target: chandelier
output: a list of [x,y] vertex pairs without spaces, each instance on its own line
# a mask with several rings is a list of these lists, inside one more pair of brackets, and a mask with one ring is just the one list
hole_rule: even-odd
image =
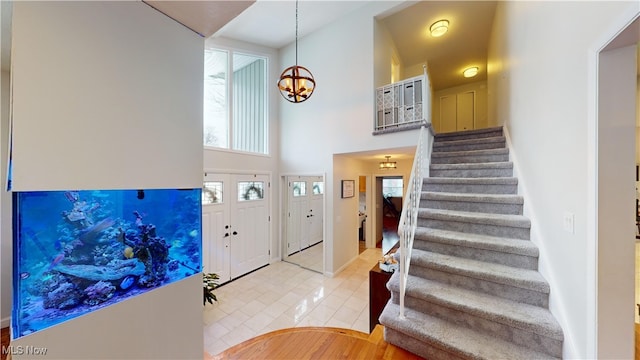
[[307,68],[298,65],[298,0],[296,0],[296,19],[295,42],[295,65],[285,69],[280,76],[278,83],[278,87],[282,96],[289,102],[298,103],[305,101],[310,97],[315,89],[315,81],[312,74]]
[[379,168],[384,170],[385,169],[396,169],[396,162],[394,161],[390,161],[391,156],[385,156],[386,160],[379,163]]

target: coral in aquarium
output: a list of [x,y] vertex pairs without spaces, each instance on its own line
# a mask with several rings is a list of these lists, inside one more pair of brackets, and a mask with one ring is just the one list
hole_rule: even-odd
[[19,337],[136,295],[198,273],[201,268],[201,237],[200,189],[147,190],[59,191],[17,193],[15,245],[18,255],[14,264],[14,314],[12,318],[15,335]]
[[110,283],[105,281],[98,281],[98,282],[88,287],[84,291],[86,297],[84,303],[88,305],[96,305],[105,301],[109,300],[114,294],[117,288]]

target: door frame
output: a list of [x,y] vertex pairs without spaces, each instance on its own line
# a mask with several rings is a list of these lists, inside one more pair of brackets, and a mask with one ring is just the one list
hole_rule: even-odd
[[[273,175],[271,171],[255,170],[257,171],[228,169],[221,169],[205,168],[203,172],[202,181],[204,187],[204,177],[208,174],[212,174],[220,176],[243,175],[252,175],[254,174],[267,176],[268,182],[267,187],[269,190],[267,194],[267,206],[269,219],[268,224],[268,233],[266,234],[268,243],[268,250],[269,254],[268,264],[274,263],[274,254],[280,254],[278,253],[274,253],[275,249],[272,241],[273,227],[273,209],[272,204],[275,185],[273,183]],[[275,260],[279,260],[277,257]]]
[[[622,263],[610,261],[611,251],[616,252],[617,231],[611,227],[618,225],[623,229],[627,229],[625,225],[599,215],[603,202],[611,202],[616,200],[608,194],[602,194],[600,190],[605,186],[616,186],[623,189],[633,189],[634,183],[632,177],[626,178],[607,177],[602,172],[607,159],[611,159],[610,151],[601,148],[601,127],[609,125],[611,119],[616,117],[609,108],[606,112],[602,109],[612,104],[612,98],[628,94],[615,88],[602,89],[600,76],[608,71],[615,73],[609,66],[601,64],[601,56],[609,51],[608,46],[626,32],[628,36],[634,21],[640,21],[640,9],[636,4],[618,18],[614,20],[608,30],[589,48],[589,70],[588,87],[589,105],[587,123],[587,232],[588,251],[587,274],[589,281],[587,287],[587,337],[589,344],[586,356],[590,358],[611,357],[620,349],[627,350],[626,345],[630,346],[632,352],[634,332],[633,327],[625,328],[626,332],[619,330],[620,319],[613,321],[600,322],[600,317],[615,312],[620,303],[615,301],[611,297],[623,298],[624,303],[633,303],[633,297],[628,298],[624,283],[633,283],[624,277],[632,278],[635,271],[627,260]],[[611,280],[610,275],[606,280],[604,274],[624,274],[622,281],[618,279],[608,290],[601,286],[599,282]],[[613,212],[626,214],[628,210],[624,203],[618,203],[609,207]],[[620,148],[630,147],[628,141],[621,141]],[[640,36],[636,33],[631,34],[636,42],[640,42]],[[632,235],[635,230],[630,224],[627,231]],[[632,175],[632,169],[619,169],[622,174],[626,170]]]

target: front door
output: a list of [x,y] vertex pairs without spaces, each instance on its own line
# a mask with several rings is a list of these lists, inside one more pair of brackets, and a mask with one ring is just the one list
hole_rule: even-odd
[[203,192],[203,263],[204,271],[219,274],[221,284],[238,277],[269,263],[269,208],[268,204],[269,182],[267,175],[215,174],[205,174]]
[[230,265],[230,242],[229,219],[230,213],[229,209],[230,193],[228,189],[230,186],[230,176],[217,174],[205,174],[202,204],[202,233],[203,271],[206,273],[217,273],[222,283],[231,280]]
[[267,175],[234,175],[234,181],[235,195],[231,210],[232,218],[230,247],[231,245],[231,274],[232,278],[240,276],[267,264],[269,260],[269,215],[267,195],[269,184]]

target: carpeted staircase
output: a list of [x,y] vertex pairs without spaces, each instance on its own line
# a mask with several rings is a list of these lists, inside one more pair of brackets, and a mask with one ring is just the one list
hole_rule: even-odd
[[393,296],[378,319],[385,327],[385,340],[428,359],[542,359],[562,357],[563,330],[548,309],[549,285],[538,271],[538,249],[529,239],[531,221],[522,215],[523,198],[517,195],[518,180],[513,177],[513,168],[501,127],[435,135],[429,176],[424,182],[405,300],[405,319],[399,319],[399,273],[394,273],[387,285]]

